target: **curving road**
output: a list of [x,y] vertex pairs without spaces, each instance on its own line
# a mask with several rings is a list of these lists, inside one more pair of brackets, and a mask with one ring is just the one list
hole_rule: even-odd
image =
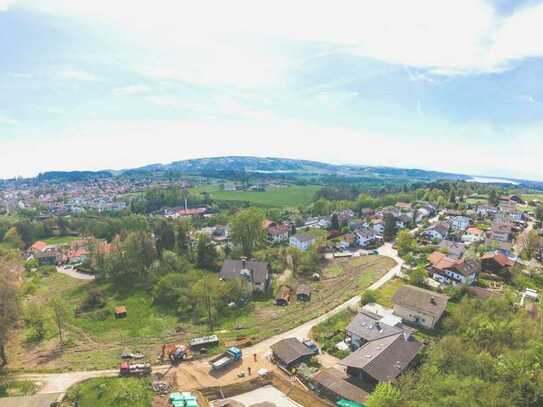
[[77,270],[71,269],[67,269],[63,267],[57,267],[57,272],[71,277],[79,280],[88,281],[92,281],[96,280],[94,275],[78,272]]
[[[18,378],[39,382],[43,384],[38,394],[60,393],[64,393],[72,386],[78,383],[92,378],[109,377],[114,377],[118,375],[118,370],[109,370],[78,372],[70,372],[54,374],[23,374],[15,376]],[[243,349],[244,353],[249,354],[263,354],[267,353],[272,345],[280,340],[293,337],[300,338],[307,338],[312,328],[329,318],[350,307],[356,305],[360,301],[360,297],[356,296],[328,312],[293,329],[269,338],[255,345]],[[404,262],[393,248],[391,243],[385,243],[378,251],[380,255],[393,259],[397,264],[392,268],[382,277],[368,288],[374,290],[378,289],[395,277],[401,275],[401,269]],[[165,366],[154,366],[152,371],[163,373],[172,368],[166,364]]]

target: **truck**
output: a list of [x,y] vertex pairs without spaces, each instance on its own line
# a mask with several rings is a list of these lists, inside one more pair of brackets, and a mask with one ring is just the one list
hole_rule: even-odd
[[126,362],[120,365],[120,376],[123,377],[139,376],[141,377],[150,375],[152,371],[152,367],[149,363],[139,364],[130,364]]
[[218,345],[219,343],[219,338],[215,335],[211,335],[213,336],[208,336],[197,338],[190,340],[189,345],[191,349],[196,350],[200,350]]
[[235,347],[231,347],[224,353],[211,360],[209,362],[213,370],[219,370],[224,369],[233,364],[233,363],[242,359],[242,353],[240,349]]

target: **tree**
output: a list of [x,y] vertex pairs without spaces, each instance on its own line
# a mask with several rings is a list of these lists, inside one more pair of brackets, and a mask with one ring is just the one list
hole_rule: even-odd
[[396,223],[395,219],[393,215],[389,213],[387,213],[384,217],[384,235],[383,237],[385,241],[389,242],[393,240],[396,235]]
[[414,237],[411,232],[406,230],[403,230],[398,233],[396,244],[400,256],[404,256],[413,251],[416,245],[416,241]]
[[264,214],[259,208],[249,208],[240,211],[233,217],[231,224],[231,238],[234,243],[241,246],[243,255],[247,257],[251,257],[253,252],[263,239],[264,235],[264,231],[262,226],[264,219]]
[[18,296],[15,288],[9,285],[4,278],[0,278],[0,368],[4,367],[8,362],[5,350],[5,344],[7,340],[9,331],[13,326],[18,318],[19,308]]
[[206,234],[201,234],[198,239],[197,252],[197,257],[196,264],[199,269],[205,270],[216,271],[217,268],[218,254],[214,245],[210,238]]
[[339,220],[337,213],[334,213],[331,218],[331,229],[337,231],[340,229]]
[[379,297],[378,293],[377,291],[368,289],[363,292],[360,297],[360,301],[362,306],[372,303],[376,303]]
[[50,302],[50,306],[52,313],[54,322],[58,332],[60,344],[64,343],[63,342],[63,332],[68,316],[67,307],[63,300],[59,298],[55,298]]
[[33,333],[31,338],[34,340],[40,341],[44,338],[46,333],[45,324],[45,316],[44,312],[42,308],[35,304],[29,304],[26,310],[25,315],[25,320],[27,325],[31,328]]
[[539,236],[537,232],[532,230],[527,233],[523,233],[519,236],[518,240],[519,244],[522,249],[522,253],[529,259],[533,258],[542,247],[542,240]]
[[173,224],[169,222],[165,219],[160,219],[156,226],[154,231],[156,239],[156,246],[159,253],[161,253],[165,250],[173,250],[175,246],[176,242],[176,238],[175,231]]
[[376,388],[374,392],[369,396],[368,401],[368,407],[393,407],[398,406],[401,398],[400,390],[395,387],[390,383],[379,383]]
[[192,297],[198,306],[206,316],[207,323],[210,331],[213,331],[218,311],[219,299],[222,298],[223,290],[223,284],[215,274],[208,273],[204,273],[201,279],[196,282],[192,287]]
[[409,284],[420,287],[424,287],[426,278],[427,276],[425,270],[421,268],[419,268],[411,271],[410,271],[408,276],[409,278]]
[[543,205],[538,205],[535,210],[535,214],[536,218],[539,222],[543,222]]
[[489,194],[488,201],[489,204],[495,206],[497,206],[499,202],[499,198],[495,189],[492,189]]
[[17,249],[21,249],[25,246],[16,228],[15,227],[11,227],[6,233],[2,241],[11,247]]

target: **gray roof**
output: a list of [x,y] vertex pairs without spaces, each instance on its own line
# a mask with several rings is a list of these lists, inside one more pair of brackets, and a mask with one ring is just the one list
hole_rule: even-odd
[[[268,262],[263,262],[251,260],[247,260],[245,265],[245,269],[250,271],[253,277],[253,283],[260,283],[262,284],[266,282],[266,278],[268,271]],[[241,276],[241,271],[244,269],[242,260],[225,259],[222,267],[220,273],[220,278],[226,280],[233,279]]]
[[366,401],[368,397],[368,393],[347,381],[348,377],[345,373],[335,368],[327,368],[320,371],[313,376],[314,381],[329,391],[345,399],[361,403]]
[[276,358],[278,358],[283,364],[288,365],[295,362],[304,357],[309,357],[313,355],[313,352],[306,346],[296,338],[288,338],[280,341],[271,346],[271,348]]
[[301,242],[310,242],[316,239],[312,236],[313,235],[299,233],[291,237]]
[[347,333],[353,334],[368,342],[395,335],[404,332],[401,328],[389,326],[379,322],[379,319],[373,318],[365,313],[358,313],[353,319],[346,329]]
[[365,345],[341,361],[340,365],[362,370],[371,377],[380,382],[387,381],[391,381],[397,378],[409,365],[423,346],[424,345],[410,336],[402,334],[393,336],[370,342]]
[[421,311],[431,315],[439,319],[445,311],[448,301],[448,297],[428,290],[413,286],[406,285],[399,288],[396,292],[392,300],[394,304],[419,311]]
[[444,240],[440,242],[439,247],[447,250],[447,253],[449,257],[459,258],[463,257],[464,253],[466,252],[466,248],[464,244],[462,243],[455,242],[448,240]]

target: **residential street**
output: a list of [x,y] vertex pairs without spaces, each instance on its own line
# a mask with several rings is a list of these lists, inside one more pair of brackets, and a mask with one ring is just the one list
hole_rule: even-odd
[[67,269],[63,267],[57,267],[57,272],[58,272],[79,280],[89,281],[93,281],[95,280],[95,276],[90,274],[82,273],[72,269]]

